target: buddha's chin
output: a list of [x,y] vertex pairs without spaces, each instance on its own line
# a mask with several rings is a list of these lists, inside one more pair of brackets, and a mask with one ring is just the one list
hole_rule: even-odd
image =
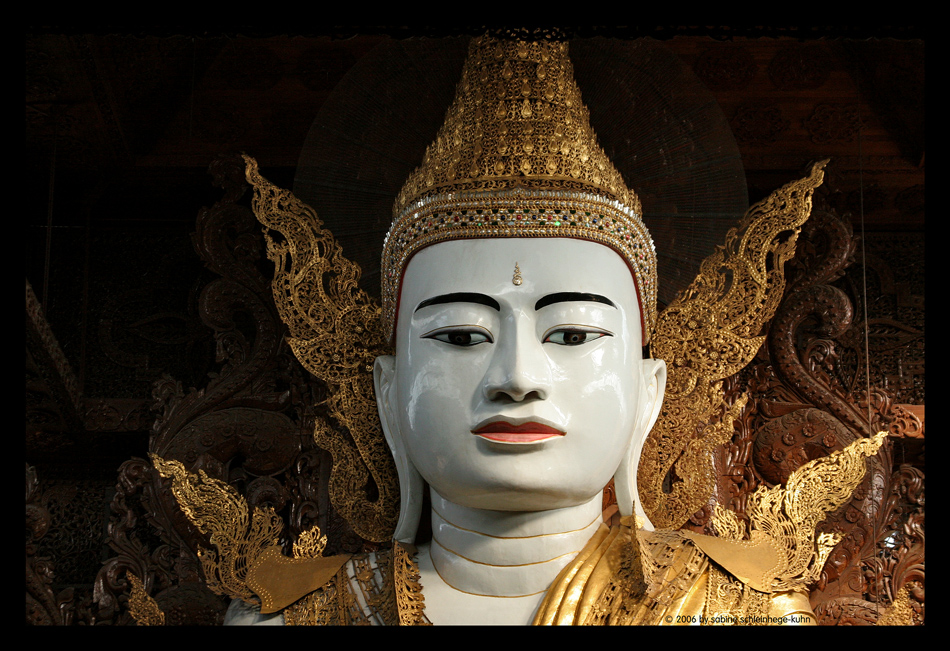
[[563,486],[552,485],[548,482],[530,482],[521,477],[519,481],[495,482],[476,485],[461,485],[457,483],[447,486],[442,481],[432,486],[441,497],[460,506],[476,509],[513,512],[542,511],[567,508],[589,503],[592,499],[602,493],[603,487],[578,486],[570,490]]

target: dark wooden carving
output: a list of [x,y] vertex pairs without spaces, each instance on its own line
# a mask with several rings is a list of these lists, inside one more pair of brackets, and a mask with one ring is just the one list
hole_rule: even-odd
[[848,224],[828,211],[815,209],[799,240],[796,258],[786,266],[790,279],[781,305],[769,328],[767,344],[753,363],[726,383],[729,402],[746,390],[751,398],[730,443],[717,451],[718,487],[709,505],[691,519],[690,528],[715,536],[710,520],[712,503],[720,503],[746,518],[748,496],[760,486],[784,483],[796,468],[883,428],[893,436],[868,464],[869,472],[850,502],[823,522],[820,531],[838,533],[843,537],[829,558],[811,600],[820,624],[874,624],[904,586],[909,586],[916,623],[924,622],[924,501],[922,456],[912,455],[920,467],[904,462],[917,446],[922,447],[923,425],[912,406],[898,404],[886,390],[872,386],[870,392],[855,383],[856,365],[864,360],[855,354],[853,297],[848,295],[849,283],[842,277],[854,260],[857,243]]
[[694,69],[697,75],[708,88],[716,91],[742,89],[748,87],[751,83],[757,71],[756,63],[753,55],[747,48],[736,44],[726,45],[708,49],[700,55],[694,65]]
[[781,107],[773,105],[762,106],[758,105],[740,106],[737,110],[730,123],[737,141],[744,143],[761,145],[773,143],[779,139],[782,134],[788,131],[791,123],[783,116]]
[[811,115],[803,122],[803,126],[813,142],[820,145],[827,145],[831,143],[849,143],[855,141],[862,126],[858,105],[835,106],[823,104],[815,107]]
[[[247,188],[240,156],[218,158],[210,171],[225,195],[214,207],[200,211],[193,239],[196,251],[217,278],[204,286],[199,303],[201,321],[215,332],[217,369],[202,388],[183,389],[181,383],[167,376],[155,384],[153,394],[156,417],[150,437],[149,452],[180,461],[193,471],[200,469],[235,486],[253,507],[270,506],[286,517],[288,542],[315,523],[332,536],[331,548],[359,547],[360,542],[331,512],[325,491],[330,459],[312,444],[313,407],[323,401],[319,387],[304,373],[284,341],[284,329],[273,304],[261,230],[249,207],[240,203]],[[136,573],[165,613],[167,624],[221,624],[227,602],[205,586],[196,551],[210,542],[185,518],[165,482],[158,477],[148,460],[132,459],[121,466],[108,541],[117,554],[102,567],[96,582],[96,600],[103,614],[117,624],[131,623],[127,610],[128,572]]]
[[775,87],[781,90],[802,90],[819,88],[826,82],[834,66],[825,45],[821,43],[799,43],[782,48],[770,62],[768,68],[768,75]]
[[27,465],[25,474],[26,496],[26,625],[63,625],[63,618],[58,607],[57,600],[50,588],[52,581],[52,569],[47,559],[36,556],[36,541],[44,536],[50,525],[49,512],[41,502],[37,493],[38,484],[35,469]]

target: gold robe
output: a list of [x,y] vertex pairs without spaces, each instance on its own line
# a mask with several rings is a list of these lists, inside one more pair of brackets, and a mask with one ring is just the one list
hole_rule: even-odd
[[[632,528],[623,524],[610,528],[603,524],[576,558],[561,571],[539,607],[534,623],[541,625],[588,625],[815,624],[815,617],[804,592],[770,593],[756,590],[705,554],[701,547],[717,539],[674,531],[638,532],[634,536]],[[264,564],[258,564],[253,572],[255,589],[269,612],[282,612],[286,625],[303,625],[430,624],[424,613],[424,595],[411,548],[396,543],[391,550],[348,557],[333,557],[340,567],[331,580],[306,595],[294,594],[302,589],[289,585]],[[750,559],[736,556],[734,563],[742,574],[750,571]]]

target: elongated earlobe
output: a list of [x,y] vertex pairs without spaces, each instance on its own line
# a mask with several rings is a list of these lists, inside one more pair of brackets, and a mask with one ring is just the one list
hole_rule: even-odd
[[393,540],[408,544],[414,543],[418,528],[421,511],[424,486],[424,481],[409,458],[399,424],[397,412],[394,408],[395,374],[395,356],[381,356],[376,358],[374,368],[374,386],[378,410],[384,435],[394,459],[399,479],[400,493],[400,512]]
[[646,528],[654,529],[648,518],[641,508],[637,488],[637,471],[644,443],[659,415],[665,393],[666,377],[666,363],[662,360],[645,359],[641,367],[642,379],[640,390],[637,424],[628,448],[622,459],[614,478],[618,506],[621,516],[633,515],[634,504],[636,504],[637,514],[643,518]]

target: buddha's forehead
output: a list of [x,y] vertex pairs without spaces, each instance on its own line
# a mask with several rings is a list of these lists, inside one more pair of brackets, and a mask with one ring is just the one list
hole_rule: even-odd
[[435,244],[420,251],[411,259],[403,277],[398,320],[404,323],[403,314],[411,313],[420,302],[438,296],[455,293],[470,292],[485,294],[504,302],[517,300],[534,301],[543,296],[563,292],[587,292],[607,297],[630,317],[640,317],[637,296],[632,274],[624,259],[609,247],[594,242],[567,238],[500,238],[457,240]]

